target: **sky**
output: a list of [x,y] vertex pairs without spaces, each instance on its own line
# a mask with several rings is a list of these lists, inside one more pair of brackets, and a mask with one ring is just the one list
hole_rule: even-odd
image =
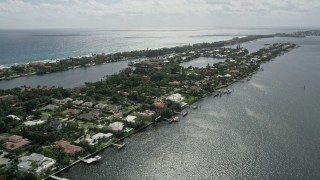
[[0,29],[27,29],[50,28],[105,28],[109,29],[128,28],[177,28],[200,27],[214,28],[217,27],[320,27],[320,0],[0,0]]

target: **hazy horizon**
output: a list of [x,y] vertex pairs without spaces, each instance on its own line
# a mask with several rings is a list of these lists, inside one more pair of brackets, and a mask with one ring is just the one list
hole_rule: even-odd
[[270,0],[263,0],[259,1],[251,0],[235,0],[231,1],[217,0],[177,0],[173,1],[167,0],[160,1],[152,0],[147,1],[141,0],[90,0],[86,1],[82,0],[54,0],[50,1],[38,0],[4,0],[0,2],[0,29],[102,29],[153,29],[157,28],[170,29],[207,28],[294,28],[302,29],[305,28],[315,28],[320,27],[320,23],[317,18],[320,14],[320,1],[314,0],[286,0],[282,1]]

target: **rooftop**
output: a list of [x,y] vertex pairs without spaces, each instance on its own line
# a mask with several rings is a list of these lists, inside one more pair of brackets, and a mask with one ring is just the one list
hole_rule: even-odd
[[56,146],[61,147],[64,151],[65,153],[69,154],[73,154],[83,151],[83,148],[80,147],[75,145],[70,144],[70,142],[63,140],[59,140],[61,141],[56,141],[55,144]]
[[124,126],[125,125],[121,122],[115,122],[111,123],[108,127],[112,130],[115,131],[119,131],[123,130]]

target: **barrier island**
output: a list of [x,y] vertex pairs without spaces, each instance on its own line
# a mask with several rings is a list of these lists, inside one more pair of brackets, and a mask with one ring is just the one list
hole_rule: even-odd
[[[65,69],[83,64],[86,65],[88,61],[96,64],[111,61],[115,61],[130,57],[146,57],[145,60],[133,62],[131,66],[98,82],[88,83],[83,87],[68,89],[57,87],[42,87],[37,88],[23,87],[6,90],[0,90],[0,139],[2,146],[0,153],[1,166],[0,171],[0,179],[22,178],[31,179],[41,179],[66,167],[79,163],[84,159],[94,155],[105,148],[111,146],[120,147],[119,141],[128,136],[151,124],[155,124],[161,121],[175,122],[187,114],[184,108],[197,108],[195,101],[207,96],[221,96],[232,92],[226,88],[234,82],[249,80],[252,75],[262,69],[260,65],[294,49],[296,44],[286,43],[277,43],[268,45],[256,52],[249,54],[247,49],[242,48],[238,45],[234,48],[226,48],[225,46],[270,36],[251,36],[222,42],[195,44],[195,45],[144,51],[138,51],[108,55],[97,55],[91,58],[69,59],[38,68],[32,67],[32,72],[48,72],[55,71],[60,68]],[[190,61],[200,56],[221,58],[226,61],[207,65],[203,68],[191,67],[186,68],[178,65],[182,62]]]

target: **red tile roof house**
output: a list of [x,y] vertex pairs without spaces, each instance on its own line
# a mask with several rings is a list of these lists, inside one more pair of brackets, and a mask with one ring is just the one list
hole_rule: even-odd
[[67,109],[63,111],[59,114],[65,115],[69,114],[70,115],[77,115],[81,113],[81,111],[76,109]]
[[13,136],[8,137],[8,140],[5,144],[4,142],[4,147],[9,150],[14,150],[24,146],[30,143],[28,139],[25,139],[21,136],[15,135],[11,135]]
[[61,141],[57,141],[54,143],[56,147],[59,147],[63,149],[64,153],[72,155],[79,152],[83,151],[83,148],[75,145],[70,144],[70,142],[63,140],[59,140]]
[[157,108],[165,108],[166,107],[166,103],[162,102],[155,102],[153,105]]

